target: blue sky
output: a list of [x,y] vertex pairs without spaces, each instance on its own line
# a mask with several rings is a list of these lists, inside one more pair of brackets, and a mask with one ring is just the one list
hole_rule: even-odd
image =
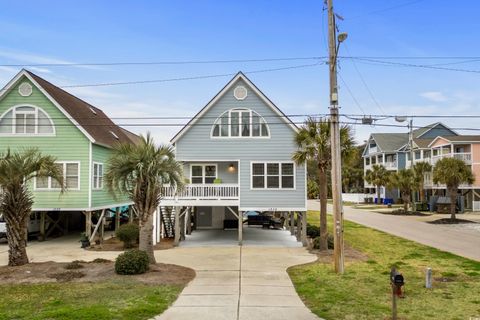
[[[208,0],[144,1],[24,1],[3,1],[0,15],[0,64],[22,64],[78,62],[168,61],[250,59],[325,56],[326,13],[321,0],[270,0],[219,1]],[[455,2],[440,0],[409,1],[405,0],[373,0],[357,1],[335,0],[335,10],[346,19],[338,22],[340,31],[348,32],[349,36],[339,54],[355,56],[479,56],[480,43],[478,39],[480,2],[472,0]],[[345,83],[339,78],[341,113],[394,114],[480,114],[480,74],[380,65],[362,61],[340,60],[340,74]],[[124,86],[73,88],[67,90],[106,111],[112,117],[192,116],[221,89],[230,77]],[[189,65],[64,67],[33,67],[29,69],[57,85],[68,85],[173,78],[287,67],[308,64],[313,61],[278,61],[270,62]],[[328,68],[326,65],[246,75],[287,114],[307,114],[328,112]],[[136,132],[152,131],[159,142],[167,142],[179,128],[129,127]],[[355,126],[357,142],[362,142],[370,132],[401,130],[378,127]],[[447,119],[443,121],[452,127],[480,127],[475,119]],[[0,84],[4,84],[19,71],[20,67],[0,67]],[[459,62],[463,60],[400,60],[395,61],[423,64]],[[475,70],[480,70],[480,61],[445,66]],[[414,124],[419,125],[437,121],[436,119],[417,119]],[[378,123],[392,124],[394,120],[388,119]],[[116,120],[120,124],[133,122],[128,120]]]

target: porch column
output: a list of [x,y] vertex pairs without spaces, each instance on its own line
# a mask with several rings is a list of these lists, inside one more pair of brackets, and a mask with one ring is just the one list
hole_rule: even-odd
[[243,239],[243,213],[242,211],[238,211],[238,241],[240,246],[242,245]]
[[[100,233],[99,238],[100,236],[100,244],[103,244],[104,238],[104,233],[106,218],[104,214],[102,212],[102,215],[101,220],[97,223],[101,223]],[[104,208],[104,212],[106,211]]]
[[296,237],[297,241],[301,241],[301,231],[302,227],[301,216],[300,212],[297,212],[296,227]]
[[120,225],[120,207],[116,207],[115,218],[115,233],[116,233]]
[[180,213],[181,207],[177,206],[176,206],[172,209],[175,210],[174,215],[175,213],[174,230],[174,246],[178,246],[180,241]]
[[155,245],[157,244],[157,227],[158,229],[157,220],[157,210],[155,210],[152,215],[153,226],[152,231],[152,244]]
[[186,222],[187,224],[186,229],[186,233],[187,235],[191,235],[192,231],[191,224],[191,210],[190,206],[187,210],[187,217]]
[[132,223],[133,221],[133,207],[131,204],[128,208],[129,223]]
[[40,239],[41,241],[45,241],[45,225],[46,221],[45,217],[46,213],[47,212],[44,211],[40,212]]
[[162,227],[161,216],[162,216],[160,207],[158,207],[156,213],[157,213],[156,220],[157,225],[156,229],[156,233],[155,238],[156,236],[156,241],[158,244],[161,240],[161,233]]
[[92,222],[91,217],[92,219],[92,212],[90,211],[86,211],[85,214],[86,221],[85,228],[85,232],[86,236],[90,239],[91,235]]
[[185,240],[186,224],[186,218],[187,210],[186,208],[183,214],[180,218],[180,240],[183,241]]
[[290,232],[292,236],[295,234],[295,229],[294,229],[295,227],[294,212],[289,212],[289,216]]
[[302,212],[301,215],[301,240],[304,247],[308,246],[307,245],[307,212]]

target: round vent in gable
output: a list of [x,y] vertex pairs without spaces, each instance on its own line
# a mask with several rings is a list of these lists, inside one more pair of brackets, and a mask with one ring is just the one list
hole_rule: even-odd
[[20,95],[26,97],[31,95],[32,93],[32,86],[27,82],[25,82],[19,85],[18,91]]
[[247,96],[247,89],[243,86],[237,86],[234,90],[234,97],[238,100],[244,100]]

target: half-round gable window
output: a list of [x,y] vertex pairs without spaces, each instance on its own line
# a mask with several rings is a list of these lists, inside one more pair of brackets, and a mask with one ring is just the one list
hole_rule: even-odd
[[0,119],[0,134],[7,135],[55,135],[55,128],[51,119],[43,109],[32,105],[21,105],[13,107],[3,114]]
[[212,128],[211,135],[213,137],[227,137],[240,138],[261,137],[263,138],[270,137],[270,131],[268,125],[262,116],[253,110],[247,109],[230,109],[218,117],[214,123]]

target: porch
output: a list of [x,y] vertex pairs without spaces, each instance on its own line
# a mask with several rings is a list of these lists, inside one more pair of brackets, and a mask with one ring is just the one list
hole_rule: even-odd
[[[291,248],[302,247],[302,243],[297,241],[297,238],[288,231],[281,229],[267,229],[255,226],[247,226],[245,225],[243,229],[243,246],[268,247],[284,247]],[[211,230],[199,229],[186,236],[186,241],[180,242],[180,247],[223,247],[238,246],[238,230]]]

